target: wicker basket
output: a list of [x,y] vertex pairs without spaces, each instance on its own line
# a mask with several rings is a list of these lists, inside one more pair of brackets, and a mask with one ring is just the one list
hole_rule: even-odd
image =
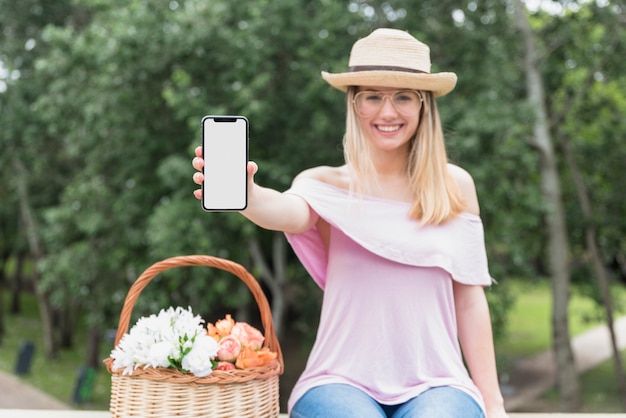
[[261,418],[279,416],[279,386],[278,377],[283,371],[284,366],[281,350],[276,336],[268,302],[258,283],[245,268],[234,262],[209,256],[181,256],[163,260],[146,269],[130,288],[121,313],[115,341],[116,347],[128,329],[131,315],[135,303],[141,292],[154,277],[164,271],[175,267],[190,266],[205,266],[214,267],[231,272],[244,282],[252,293],[259,308],[265,335],[264,346],[277,353],[277,359],[265,366],[242,370],[216,371],[205,377],[198,377],[168,368],[139,368],[130,375],[122,375],[122,369],[112,370],[113,359],[109,358],[104,361],[108,370],[112,375],[112,386],[110,406],[112,417],[156,417]]

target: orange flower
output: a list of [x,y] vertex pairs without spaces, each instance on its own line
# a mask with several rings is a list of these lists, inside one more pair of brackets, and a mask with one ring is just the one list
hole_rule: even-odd
[[220,338],[219,334],[218,336],[217,328],[212,324],[214,323],[208,323],[207,328],[207,334],[214,339],[219,342]]
[[271,351],[267,348],[263,348],[259,350],[254,350],[254,348],[248,345],[245,345],[237,358],[235,365],[238,369],[244,369],[254,367],[259,367],[265,365],[269,363],[277,358],[277,354]]
[[221,320],[216,321],[215,327],[217,334],[221,337],[229,336],[231,332],[235,323],[230,314],[227,314],[225,318]]

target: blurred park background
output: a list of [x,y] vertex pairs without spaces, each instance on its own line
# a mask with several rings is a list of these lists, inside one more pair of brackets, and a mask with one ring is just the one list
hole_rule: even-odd
[[[35,365],[24,378],[56,396],[65,397],[81,365],[98,371],[98,383],[85,407],[106,409],[109,386],[101,361],[111,352],[111,328],[115,330],[126,291],[143,270],[156,261],[176,255],[205,254],[227,258],[245,265],[265,288],[286,357],[283,399],[300,370],[315,333],[321,294],[294,257],[282,234],[261,230],[236,213],[204,213],[193,194],[191,159],[200,139],[200,119],[207,114],[242,114],[250,120],[250,158],[260,165],[257,182],[285,191],[294,175],[309,166],[342,164],[345,97],[322,81],[319,71],[344,72],[352,43],[380,26],[407,30],[430,46],[434,72],[453,71],[460,77],[455,91],[439,100],[450,159],[473,174],[480,199],[491,271],[498,282],[487,291],[492,311],[499,365],[503,381],[519,358],[552,348],[557,364],[557,384],[544,400],[557,410],[588,410],[608,403],[618,411],[626,407],[625,358],[612,339],[613,356],[593,380],[600,402],[586,396],[585,378],[574,371],[570,337],[598,324],[609,323],[626,312],[626,196],[624,192],[626,151],[626,7],[621,0],[386,0],[170,0],[0,0],[0,370],[11,371],[21,341],[35,342]],[[233,276],[199,267],[168,271],[145,290],[135,307],[135,318],[171,305],[189,306],[211,323],[231,311],[237,320],[259,321],[251,296]]]

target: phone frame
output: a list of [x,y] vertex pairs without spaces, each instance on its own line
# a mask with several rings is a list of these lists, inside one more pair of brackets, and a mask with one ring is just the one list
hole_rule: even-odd
[[[204,180],[202,184],[202,194],[201,205],[204,210],[208,212],[218,212],[241,211],[246,209],[248,201],[248,183],[247,166],[249,155],[249,121],[245,116],[237,115],[206,115],[201,119],[202,156],[205,162],[205,166],[203,168]],[[207,171],[208,166],[207,161],[209,159],[205,153],[207,152],[206,141],[206,123],[210,121],[215,121],[212,123],[235,123],[240,120],[243,120],[245,125],[245,162],[242,168],[241,179],[237,180],[235,189],[242,186],[244,190],[243,201],[241,205],[225,205],[225,207],[220,207],[216,204],[209,204],[206,193],[208,176]]]

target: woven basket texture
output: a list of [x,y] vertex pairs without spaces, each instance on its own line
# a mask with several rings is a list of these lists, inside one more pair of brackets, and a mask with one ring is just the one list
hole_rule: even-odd
[[138,368],[130,375],[123,375],[121,370],[112,370],[113,358],[107,358],[104,362],[112,377],[110,410],[113,418],[132,417],[155,417],[258,418],[274,418],[279,416],[279,375],[283,373],[284,366],[282,354],[276,335],[268,302],[259,284],[244,267],[231,261],[214,257],[197,255],[174,257],[158,262],[146,269],[130,288],[122,309],[115,342],[115,347],[128,330],[133,307],[141,292],[154,277],[168,269],[186,266],[204,266],[218,268],[232,273],[244,282],[251,292],[259,308],[265,336],[264,346],[277,353],[277,359],[267,365],[242,370],[214,371],[208,376],[202,378],[170,368]]

